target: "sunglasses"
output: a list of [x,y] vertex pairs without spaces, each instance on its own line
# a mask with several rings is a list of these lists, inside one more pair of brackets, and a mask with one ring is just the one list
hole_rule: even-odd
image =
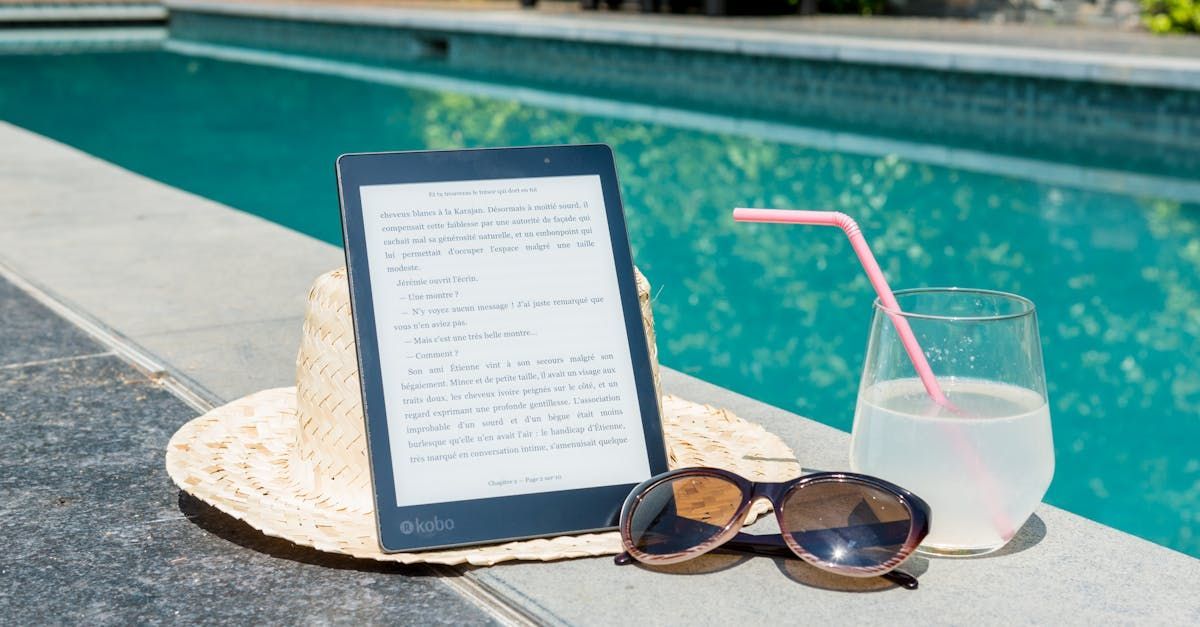
[[[877,478],[853,473],[819,472],[781,483],[752,482],[732,472],[715,468],[682,468],[654,477],[635,487],[622,506],[619,526],[624,552],[616,558],[616,564],[628,564],[632,560],[657,566],[690,560],[715,549],[775,557],[797,557],[822,570],[851,577],[881,576],[908,589],[917,589],[916,577],[895,569],[909,557],[930,530],[930,507],[921,499],[903,488]],[[761,498],[771,502],[781,534],[755,535],[740,532],[752,505]]]

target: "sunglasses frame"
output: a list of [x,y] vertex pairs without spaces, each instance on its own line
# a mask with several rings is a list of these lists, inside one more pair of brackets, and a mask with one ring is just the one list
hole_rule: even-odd
[[[908,490],[876,477],[846,472],[820,472],[806,475],[784,482],[754,482],[727,470],[708,467],[694,467],[673,470],[646,480],[634,488],[624,503],[620,514],[619,527],[623,547],[635,560],[652,565],[666,565],[690,560],[716,549],[733,539],[741,530],[753,504],[764,498],[772,505],[784,541],[794,554],[806,562],[822,570],[849,577],[875,577],[890,572],[910,557],[929,531],[931,514],[928,504]],[[889,493],[907,509],[911,522],[908,535],[894,558],[876,567],[850,567],[827,562],[806,551],[785,529],[781,507],[794,492],[814,485],[833,482],[859,484]],[[648,492],[664,483],[688,476],[706,476],[725,480],[737,486],[742,491],[742,502],[734,515],[718,534],[690,549],[675,553],[655,555],[638,551],[632,539],[630,525],[632,514]]]

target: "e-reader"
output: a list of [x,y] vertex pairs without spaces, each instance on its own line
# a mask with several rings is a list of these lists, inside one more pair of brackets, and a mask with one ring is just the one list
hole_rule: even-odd
[[625,496],[636,484],[667,469],[659,411],[612,151],[605,145],[560,146],[349,154],[340,156],[336,166],[379,538],[384,551],[411,551],[612,529]]

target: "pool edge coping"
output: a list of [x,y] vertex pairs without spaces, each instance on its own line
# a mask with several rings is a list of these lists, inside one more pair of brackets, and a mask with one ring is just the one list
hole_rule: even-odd
[[318,4],[291,5],[221,0],[163,0],[169,12],[189,12],[272,19],[364,25],[441,32],[453,32],[754,56],[910,68],[954,73],[1011,75],[1023,77],[1193,91],[1200,91],[1200,59],[1154,55],[1121,54],[954,42],[930,42],[908,39],[889,39],[760,30],[703,25],[590,20],[586,17],[486,10],[474,11],[393,7],[342,7]]
[[1109,194],[1152,196],[1188,203],[1200,203],[1200,183],[1172,176],[1062,162],[912,140],[826,129],[789,122],[771,122],[748,117],[700,112],[666,105],[621,103],[617,98],[552,92],[541,88],[493,84],[471,78],[438,77],[434,74],[325,58],[310,54],[282,52],[167,38],[162,44],[163,51],[229,62],[262,65],[425,90],[446,89],[487,98],[505,98],[533,106],[663,125],[687,131],[715,132],[821,150],[830,150],[879,157],[894,155],[900,159],[931,166],[963,170]]

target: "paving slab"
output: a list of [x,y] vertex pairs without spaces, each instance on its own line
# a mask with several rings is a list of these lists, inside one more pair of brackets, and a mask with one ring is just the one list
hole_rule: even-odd
[[6,359],[27,360],[0,367],[0,533],[7,545],[0,557],[0,614],[8,624],[84,623],[121,624],[154,622],[239,623],[356,623],[491,624],[492,619],[423,568],[364,563],[294,546],[263,535],[204,504],[181,495],[167,475],[162,461],[166,443],[178,425],[194,416],[194,410],[122,360],[109,354],[95,355],[99,345],[0,278],[0,306],[5,324],[0,329],[0,346]]
[[343,264],[342,250],[272,223],[157,182],[0,121],[0,208],[0,262],[34,283],[48,286],[73,306],[99,320],[113,322],[120,334],[182,363],[190,355],[214,355],[208,366],[194,369],[196,381],[233,397],[251,391],[250,385],[279,386],[294,381],[294,371],[265,374],[254,370],[238,384],[230,378],[230,360],[247,351],[246,338],[257,337],[262,354],[293,360],[307,291],[313,277]]
[[0,280],[0,369],[18,367],[23,363],[49,361],[105,352],[104,348],[74,326],[52,315],[46,307],[26,297],[10,283]]
[[[966,560],[916,558],[908,567],[921,576],[921,590],[914,592],[879,583],[830,578],[797,563],[765,559],[710,558],[678,570],[614,566],[609,558],[465,569],[465,578],[499,595],[503,601],[545,623],[610,624],[615,622],[723,624],[761,619],[875,623],[1148,622],[1185,625],[1200,622],[1200,602],[1193,592],[1200,575],[1198,560],[1043,504],[1012,545],[996,556]],[[129,253],[110,245],[36,225],[0,234],[0,255],[8,268],[129,338],[179,338],[172,361],[171,368],[213,389],[240,365],[264,380],[290,381],[295,363],[291,351],[282,350],[284,321],[300,312],[307,283],[323,269],[305,255],[340,260],[338,249],[255,219],[240,222],[242,242],[261,234],[277,258],[269,290],[253,271],[243,280],[224,259],[203,254],[202,240],[236,236],[226,224],[240,212],[184,194],[170,196],[187,217],[189,244],[155,261],[161,274],[187,273],[195,279],[134,285],[119,270]],[[729,408],[781,435],[807,468],[845,469],[848,434],[666,369],[665,389],[683,397]],[[258,564],[271,540],[208,511],[206,529],[223,529],[204,550],[230,550],[226,557],[192,565],[201,583],[218,580],[225,583],[195,586],[184,576],[165,577],[161,594],[200,594],[192,589],[217,589],[223,596],[245,559]],[[50,163],[76,173],[93,195],[122,194],[153,183],[60,145],[12,127],[0,127],[0,164],[7,161],[2,149],[13,141]],[[139,429],[112,447],[145,456],[139,481],[163,482],[153,498],[129,494],[130,507],[144,507],[144,520],[203,513],[205,508],[171,492],[162,467],[162,449],[171,428],[191,415],[183,409],[158,431]],[[145,333],[145,313],[121,304],[133,300],[152,312],[162,303],[191,302],[197,319],[221,319],[226,302],[255,301],[254,310],[239,317],[275,313],[269,318]],[[128,542],[143,535],[167,563],[184,556],[192,536],[164,530],[131,531]],[[301,556],[285,556],[263,585],[287,587],[287,575],[319,573],[321,557],[301,550]],[[360,600],[361,616],[384,620],[409,607],[409,598],[399,593]],[[335,568],[340,586],[408,586],[411,572],[386,577]],[[70,193],[47,198],[27,194],[46,215],[60,215],[69,228],[81,205]],[[129,233],[121,236],[101,226],[78,228],[136,245],[140,237],[159,232],[154,220],[137,221],[119,215]],[[56,255],[75,256],[71,248],[92,246],[88,285],[62,269]],[[49,387],[34,372],[22,374],[30,383],[7,383],[19,400]],[[88,424],[92,411],[63,414],[52,437],[63,440],[73,424]],[[218,294],[188,295],[214,280],[207,273],[231,277]],[[0,223],[30,210],[0,196]],[[102,586],[143,586],[137,574],[102,577]],[[0,168],[0,190],[27,183]],[[134,424],[158,414],[129,411],[126,398],[124,419]],[[44,551],[58,539],[49,530],[30,550]],[[130,613],[140,612],[136,595],[126,595]],[[165,601],[144,611],[167,612]],[[254,322],[274,331],[254,334]],[[116,304],[95,303],[101,293]],[[256,602],[239,596],[230,605]],[[286,293],[283,284],[296,286],[297,294]],[[24,526],[19,530],[36,536],[40,531]],[[53,568],[38,576],[54,578]],[[45,488],[37,498],[54,496]],[[0,523],[13,520],[10,509]],[[94,438],[107,431],[93,428]],[[5,478],[4,490],[16,482]]]
[[202,374],[204,388],[220,399],[234,399],[262,389],[295,385],[295,361],[300,341],[303,316],[288,316],[280,319],[210,326],[182,331],[145,335],[140,340],[140,346],[182,373]]

